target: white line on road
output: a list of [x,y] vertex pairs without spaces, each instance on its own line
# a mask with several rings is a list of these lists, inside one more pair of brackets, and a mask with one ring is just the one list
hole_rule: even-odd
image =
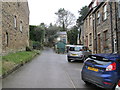
[[73,81],[67,72],[65,70],[65,72],[73,86],[73,88],[77,89],[76,88],[75,85]]

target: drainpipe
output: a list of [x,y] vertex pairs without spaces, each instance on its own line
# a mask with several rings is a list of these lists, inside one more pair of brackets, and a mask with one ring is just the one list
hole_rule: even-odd
[[109,2],[110,10],[110,21],[111,27],[110,25],[111,29],[111,43],[112,49],[112,53],[114,53],[114,48],[113,35],[113,28],[112,15],[112,2]]
[[96,17],[96,12],[95,14],[95,43],[96,47],[95,45],[96,49],[96,54],[97,52],[97,29],[96,20],[97,22]]
[[118,15],[116,14],[118,13],[117,10],[116,1],[115,4],[115,20],[116,32],[116,40],[117,46],[116,44],[117,52],[118,53],[119,53],[118,50],[119,52],[118,47],[118,30],[117,19]]

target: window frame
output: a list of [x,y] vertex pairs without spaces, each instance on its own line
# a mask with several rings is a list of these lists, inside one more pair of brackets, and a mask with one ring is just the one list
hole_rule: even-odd
[[118,18],[120,18],[120,0],[118,2]]
[[14,19],[14,28],[17,29],[17,16],[15,14]]
[[107,37],[108,31],[109,30],[106,30],[103,32],[104,36],[104,49],[108,48],[108,47],[107,43],[109,38]]
[[23,32],[23,23],[24,22],[20,21],[20,32]]
[[107,5],[106,3],[103,7],[103,20],[106,20],[107,18],[108,13],[107,9]]
[[101,15],[99,10],[97,13],[97,24],[100,24],[100,17]]
[[89,46],[92,46],[92,33],[90,33],[89,36]]

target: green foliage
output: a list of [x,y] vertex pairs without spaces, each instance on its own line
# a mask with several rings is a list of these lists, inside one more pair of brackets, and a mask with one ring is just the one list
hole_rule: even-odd
[[67,35],[69,44],[76,45],[77,43],[78,32],[79,34],[78,29],[75,25],[72,29],[71,27],[71,30],[67,32]]
[[34,43],[30,45],[33,45],[33,48],[36,49],[40,49],[40,46],[41,48],[44,42],[45,37],[45,33],[47,32],[45,32],[47,28],[46,27],[44,23],[42,23],[38,26],[30,26],[30,40],[37,42],[36,44]]
[[43,48],[43,44],[39,43],[41,42],[36,41],[32,41],[33,50],[34,49],[35,49],[39,50]]
[[19,64],[22,64],[30,60],[37,54],[38,54],[38,51],[21,51],[23,52],[11,53],[7,55],[2,57],[2,74],[4,74],[11,70],[16,66]]
[[58,37],[57,34],[58,31],[60,31],[60,28],[58,26],[50,24],[51,25],[47,28],[46,33],[46,37],[48,40],[48,42],[49,46],[53,46],[54,42],[54,39]]
[[30,35],[30,40],[33,40],[34,41],[36,36],[35,33],[35,29],[37,26],[30,25],[29,27],[30,29],[30,33],[29,31]]
[[[7,55],[2,57],[3,62],[5,60],[6,61],[10,61],[15,63],[18,64],[22,62],[24,62],[31,59],[36,53],[35,51],[30,52],[32,51],[21,51],[23,52],[11,53]],[[18,57],[19,57],[19,58],[18,59]]]
[[80,25],[87,14],[89,10],[90,9],[86,6],[82,7],[83,8],[79,11],[78,11],[80,16],[79,17],[77,20],[78,26]]

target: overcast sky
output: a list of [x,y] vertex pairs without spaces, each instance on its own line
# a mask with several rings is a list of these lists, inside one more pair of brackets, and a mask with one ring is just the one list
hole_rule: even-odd
[[78,10],[80,10],[83,6],[87,5],[92,1],[90,0],[28,0],[30,12],[30,25],[38,25],[43,22],[48,25],[50,24],[48,23],[52,23],[54,24],[57,18],[55,14],[55,12],[57,12],[59,8],[65,8],[63,9],[68,10],[73,13],[76,17],[76,19],[78,18],[79,14],[78,15]]

